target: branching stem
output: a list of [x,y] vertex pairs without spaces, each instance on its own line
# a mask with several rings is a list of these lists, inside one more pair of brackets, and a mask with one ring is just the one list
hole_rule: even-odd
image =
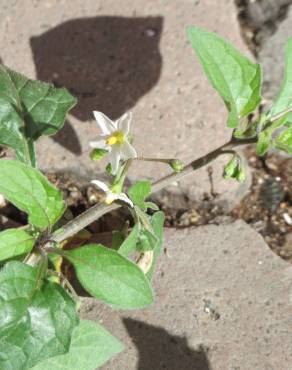
[[[184,177],[205,166],[218,157],[223,154],[231,153],[232,149],[235,147],[249,144],[256,143],[257,138],[242,139],[240,140],[233,137],[230,141],[209,153],[199,158],[192,161],[184,167],[180,173],[174,172],[160,179],[152,184],[152,193],[159,191],[174,182],[180,181]],[[104,215],[120,207],[120,205],[115,203],[108,205],[104,203],[100,203],[95,205],[81,214],[61,228],[54,232],[50,239],[54,242],[60,243],[79,232],[81,230]]]

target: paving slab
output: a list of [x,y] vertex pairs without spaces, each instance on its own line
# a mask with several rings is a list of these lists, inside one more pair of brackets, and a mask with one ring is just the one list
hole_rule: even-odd
[[[206,0],[185,0],[178,2],[167,0],[125,0],[121,2],[114,0],[18,0],[8,1],[0,0],[1,60],[7,65],[33,78],[39,78],[68,88],[79,100],[78,105],[72,112],[62,131],[54,138],[44,138],[38,146],[40,168],[63,170],[69,168],[91,177],[105,168],[88,161],[89,143],[99,133],[91,113],[93,109],[103,111],[112,118],[117,118],[129,109],[133,111],[133,130],[138,153],[145,156],[178,157],[186,162],[207,153],[228,140],[231,133],[225,126],[226,112],[224,105],[214,90],[210,87],[186,36],[186,25],[196,25],[219,33],[244,52],[249,53],[241,38],[237,18],[236,10],[233,0],[220,1]],[[213,178],[219,198],[231,205],[237,202],[247,190],[248,184],[240,187],[235,181],[225,182],[221,176],[223,159],[214,164]],[[182,192],[191,199],[202,199],[204,192],[210,193],[210,182],[207,170],[203,168],[190,180],[185,180],[175,191]],[[132,171],[132,179],[142,175],[155,179],[170,171],[165,166],[138,163]]]
[[179,370],[292,370],[292,343],[291,339],[292,325],[292,267],[272,252],[259,234],[241,220],[231,224],[218,226],[212,225],[181,230],[165,229],[164,252],[160,258],[154,278],[155,304],[140,311],[114,311],[90,298],[85,298],[81,313],[84,318],[99,321],[125,344],[125,351],[106,364],[102,369],[109,370],[121,369],[134,370]]

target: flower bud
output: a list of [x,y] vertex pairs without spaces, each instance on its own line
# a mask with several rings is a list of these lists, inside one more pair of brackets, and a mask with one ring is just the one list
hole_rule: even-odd
[[106,172],[110,175],[112,175],[112,167],[110,163],[108,163],[108,165],[106,167]]
[[238,172],[238,166],[239,168],[238,160],[237,156],[233,156],[231,160],[225,165],[224,170],[223,176],[225,180],[235,177],[237,172]]
[[172,159],[169,163],[169,164],[174,171],[177,172],[181,172],[183,170],[184,166],[183,162],[181,160],[177,159]]
[[103,158],[108,152],[107,150],[103,149],[93,149],[90,153],[90,159],[91,159],[95,161],[97,161]]

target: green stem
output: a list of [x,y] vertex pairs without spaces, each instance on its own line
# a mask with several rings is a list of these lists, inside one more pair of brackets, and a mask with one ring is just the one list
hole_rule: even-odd
[[26,165],[31,166],[32,164],[30,153],[29,146],[27,141],[24,137],[23,139],[24,151],[24,156],[25,164],[28,164]]
[[132,161],[132,159],[130,159],[126,161],[126,162],[123,166],[121,171],[120,172],[116,177],[111,186],[111,190],[117,193],[120,193],[122,190],[125,179],[128,171],[131,165]]
[[[172,183],[176,182],[189,175],[198,169],[203,167],[208,164],[221,155],[228,153],[235,147],[249,144],[256,143],[257,138],[240,139],[232,138],[230,141],[216,149],[206,155],[194,160],[185,166],[181,172],[174,172],[160,179],[152,184],[152,193],[156,192],[166,187]],[[114,203],[110,205],[103,203],[99,203],[78,216],[73,220],[69,222],[64,226],[53,233],[50,241],[60,243],[63,241],[74,235],[84,228],[104,215],[120,207],[120,205]]]
[[[48,269],[47,271],[49,275],[56,277],[58,277],[61,281],[62,279],[73,297],[75,301],[78,305],[80,303],[80,299],[78,295],[73,287],[65,275],[61,272],[59,272]],[[54,253],[55,249],[54,249],[52,253]]]
[[283,111],[278,113],[278,114],[275,115],[270,117],[267,121],[273,122],[278,120],[283,117],[287,114],[291,112],[292,112],[292,107],[290,107]]
[[142,157],[138,157],[133,159],[143,161],[155,162],[159,162],[163,163],[170,164],[170,163],[173,159],[158,158]]

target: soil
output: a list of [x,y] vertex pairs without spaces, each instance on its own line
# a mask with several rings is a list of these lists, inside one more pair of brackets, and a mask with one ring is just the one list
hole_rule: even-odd
[[192,209],[178,210],[164,209],[166,216],[166,227],[182,227],[195,226],[215,223],[219,224],[232,222],[237,219],[242,219],[260,233],[273,251],[284,259],[292,262],[292,158],[284,157],[276,153],[269,154],[262,158],[256,156],[255,151],[253,147],[248,147],[246,151],[247,160],[253,172],[253,179],[251,188],[248,195],[238,204],[232,212],[228,213],[224,213],[222,209],[210,202],[210,197],[206,196],[206,204],[203,203]]
[[268,0],[270,1],[262,0],[255,1],[245,0],[235,0],[238,10],[238,18],[240,23],[242,36],[249,48],[256,57],[262,45],[269,37],[275,33],[279,25],[285,18],[289,8],[292,3],[292,0]]

